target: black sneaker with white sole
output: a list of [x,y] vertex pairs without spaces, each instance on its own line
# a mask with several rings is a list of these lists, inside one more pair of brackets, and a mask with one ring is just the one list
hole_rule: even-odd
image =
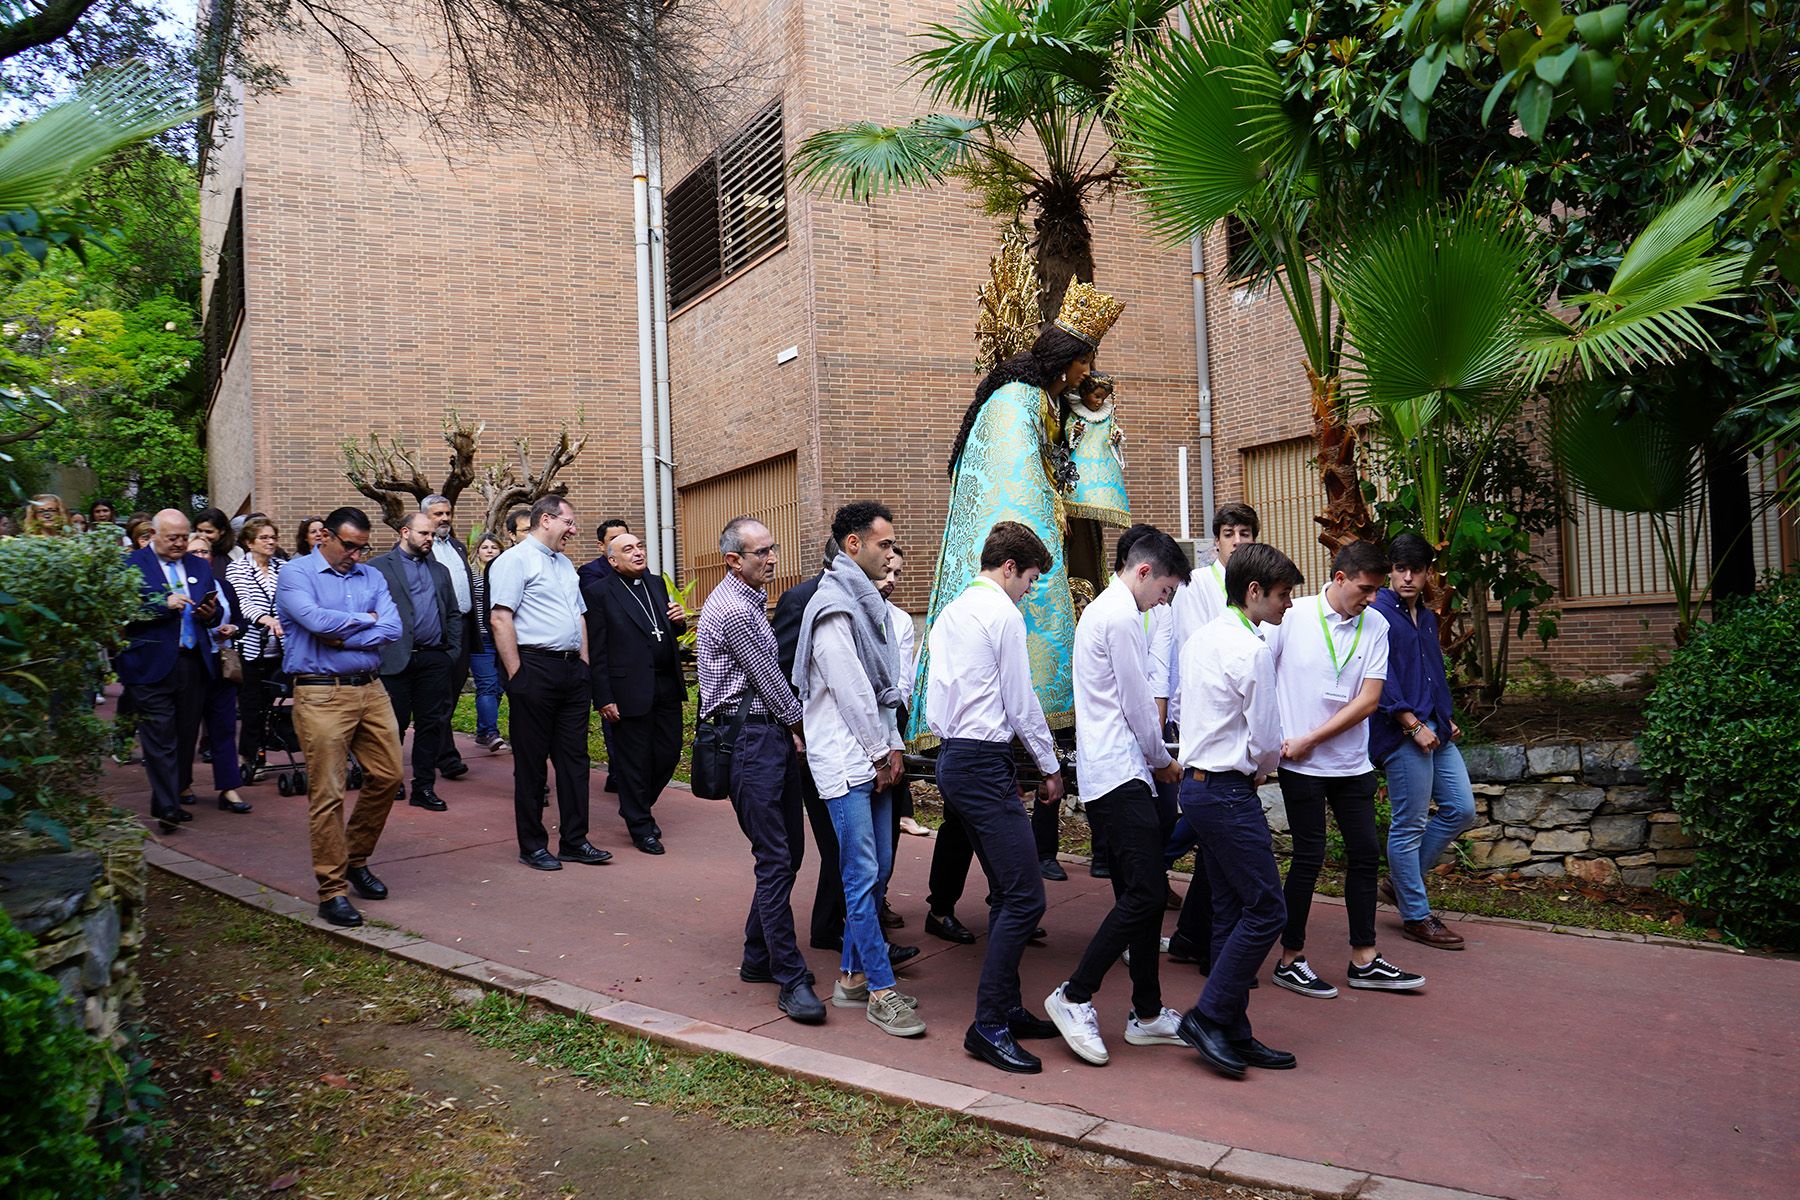
[[1418,989],[1424,986],[1426,979],[1421,975],[1400,969],[1378,955],[1371,963],[1361,968],[1352,962],[1347,969],[1347,985],[1353,988],[1405,991]]
[[1335,998],[1338,994],[1338,989],[1320,978],[1313,972],[1303,955],[1290,964],[1277,966],[1273,974],[1273,981],[1276,985],[1301,995],[1324,999]]

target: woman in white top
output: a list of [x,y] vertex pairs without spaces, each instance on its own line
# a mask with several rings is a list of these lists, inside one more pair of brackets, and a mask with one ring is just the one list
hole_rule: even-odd
[[224,575],[237,592],[245,630],[239,646],[244,663],[244,680],[239,689],[239,751],[244,761],[244,779],[252,783],[263,760],[271,702],[268,684],[280,670],[283,630],[276,612],[275,599],[280,566],[278,529],[273,521],[265,517],[253,517],[246,521],[239,535],[239,545],[245,554],[227,567]]

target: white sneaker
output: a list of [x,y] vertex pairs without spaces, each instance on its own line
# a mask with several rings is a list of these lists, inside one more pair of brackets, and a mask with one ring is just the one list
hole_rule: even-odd
[[1067,1044],[1077,1056],[1094,1065],[1105,1065],[1109,1060],[1109,1054],[1101,1036],[1097,1016],[1091,1003],[1076,1004],[1064,999],[1063,985],[1059,985],[1044,1001],[1048,1015]]
[[1128,1019],[1125,1034],[1127,1043],[1133,1045],[1185,1045],[1178,1031],[1182,1014],[1170,1008],[1164,1007],[1156,1018],[1148,1022],[1141,1021],[1134,1012]]

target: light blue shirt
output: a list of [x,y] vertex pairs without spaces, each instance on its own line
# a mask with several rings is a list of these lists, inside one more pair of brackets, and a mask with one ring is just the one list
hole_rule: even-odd
[[[290,562],[279,574],[275,607],[286,634],[282,668],[290,674],[352,674],[379,671],[379,647],[399,640],[403,628],[384,576],[360,563],[353,563],[347,572],[334,571],[316,549],[304,557]],[[342,640],[343,647],[332,647],[319,640],[325,636]]]
[[577,650],[581,649],[586,605],[580,591],[577,570],[566,556],[545,546],[540,540],[530,535],[504,552],[489,565],[487,576],[491,607],[511,610],[518,645],[557,650]]

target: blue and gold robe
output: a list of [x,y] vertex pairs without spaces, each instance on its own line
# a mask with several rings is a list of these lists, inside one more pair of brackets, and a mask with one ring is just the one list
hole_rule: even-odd
[[1097,413],[1079,402],[1072,404],[1065,419],[1065,435],[1077,473],[1076,483],[1066,502],[1067,513],[1072,517],[1089,519],[1114,528],[1126,528],[1132,523],[1119,446],[1122,440],[1115,423],[1113,406],[1109,401]]
[[1051,552],[1052,568],[1041,576],[1019,607],[1025,621],[1035,692],[1052,729],[1073,724],[1072,648],[1075,620],[1065,559],[1063,502],[1053,484],[1043,450],[1058,434],[1055,411],[1045,390],[1016,381],[999,388],[982,407],[971,430],[953,478],[947,518],[921,644],[906,738],[915,749],[937,744],[928,726],[929,631],[937,616],[979,573],[980,552],[990,530],[998,521],[1013,520],[1032,528]]

